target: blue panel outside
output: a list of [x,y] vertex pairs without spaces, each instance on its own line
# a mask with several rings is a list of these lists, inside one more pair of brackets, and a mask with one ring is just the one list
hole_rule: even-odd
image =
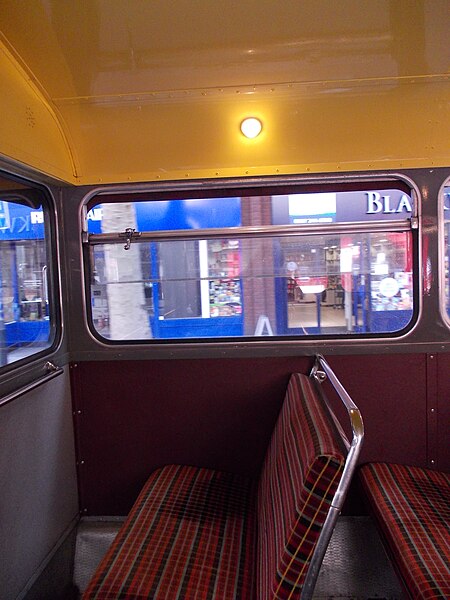
[[241,337],[243,334],[243,322],[241,316],[228,316],[224,317],[203,318],[181,319],[172,319],[160,320],[158,324],[159,334],[159,339],[190,338],[217,337]]
[[371,318],[370,333],[383,333],[400,331],[406,327],[411,321],[413,314],[413,310],[388,310],[384,311],[372,311]]
[[42,209],[32,209],[26,206],[0,200],[0,241],[13,240],[43,239],[45,234],[44,227],[44,217]]
[[45,320],[33,321],[18,321],[5,324],[6,342],[7,346],[29,344],[36,342],[44,343],[49,341],[50,329],[49,319],[43,319]]
[[[155,231],[233,227],[241,225],[240,198],[236,197],[229,198],[214,198],[139,202],[135,203],[137,227],[139,231]],[[88,233],[102,233],[101,221],[102,213],[101,205],[97,205],[88,215]],[[128,225],[124,223],[124,230]]]

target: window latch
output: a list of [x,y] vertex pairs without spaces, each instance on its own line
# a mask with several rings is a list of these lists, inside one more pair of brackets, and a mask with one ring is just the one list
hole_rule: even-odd
[[136,232],[136,230],[132,228],[128,228],[124,231],[126,232],[119,233],[119,238],[125,239],[126,243],[124,247],[124,250],[129,250],[131,245],[132,239],[137,238],[141,236],[141,232]]

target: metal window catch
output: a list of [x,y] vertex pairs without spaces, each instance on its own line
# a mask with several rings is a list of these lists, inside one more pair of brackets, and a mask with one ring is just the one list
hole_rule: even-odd
[[136,231],[134,228],[127,228],[124,233],[119,233],[119,238],[125,239],[126,243],[124,247],[124,250],[129,250],[131,245],[132,239],[136,238],[141,236],[141,233]]

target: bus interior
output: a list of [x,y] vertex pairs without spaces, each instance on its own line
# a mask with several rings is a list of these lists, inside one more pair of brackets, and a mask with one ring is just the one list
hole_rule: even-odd
[[[449,596],[450,524],[450,213],[449,0],[251,0],[215,2],[211,0],[1,0],[0,23],[0,600],[59,600],[131,598],[227,600],[444,598]],[[176,477],[247,479],[258,489],[226,487],[232,503],[252,499],[256,522],[243,521],[242,531],[255,527],[255,541],[247,541],[256,558],[229,572],[239,581],[230,593],[196,573],[179,583],[191,569],[167,548],[144,565],[132,557],[133,578],[106,589],[111,562],[125,560],[124,528],[141,527],[135,508],[157,474],[175,466],[182,466]],[[352,461],[334,495],[328,490],[321,501],[330,506],[302,569],[293,583],[285,573],[273,590],[268,583],[277,538],[292,507],[287,488],[304,489],[311,450],[299,449],[298,481],[283,450],[292,442],[280,422],[301,419],[294,444],[330,433],[329,447],[341,447],[340,430]],[[215,530],[204,530],[201,538],[184,534],[172,544],[192,544],[209,570]],[[297,552],[316,528],[315,516],[292,551],[288,566],[296,568]],[[401,496],[404,503],[393,524],[384,519]],[[405,492],[399,482],[406,472],[416,486]],[[391,505],[386,481],[400,486]],[[348,414],[357,420],[356,433],[342,423]],[[157,517],[168,528],[167,506]],[[297,401],[304,418],[289,412]]]

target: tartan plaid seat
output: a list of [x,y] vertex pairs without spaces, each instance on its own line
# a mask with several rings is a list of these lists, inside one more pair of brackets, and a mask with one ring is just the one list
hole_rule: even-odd
[[300,598],[302,588],[315,547],[343,470],[344,458],[338,434],[322,402],[317,395],[313,381],[305,375],[293,374],[290,380],[283,406],[276,424],[266,456],[259,484],[258,497],[258,548],[257,571],[257,600],[296,600]]
[[417,599],[450,599],[450,475],[417,467],[384,463],[370,463],[361,467],[359,474],[365,492],[370,502],[370,506],[383,534],[389,551],[401,577],[412,598]]
[[100,600],[154,598],[168,600],[234,600],[299,599],[302,586],[313,551],[342,471],[344,459],[335,441],[335,430],[308,377],[296,374],[291,377],[285,399],[266,456],[258,486],[239,476],[201,468],[184,466],[167,466],[153,473],[148,480],[114,542],[99,566],[83,596],[84,600]]
[[252,482],[239,476],[212,470],[186,466],[171,465],[155,471],[148,480],[108,552],[100,564],[83,597],[92,600],[132,599],[157,598],[166,600],[215,599],[252,599],[254,586],[255,492]]

